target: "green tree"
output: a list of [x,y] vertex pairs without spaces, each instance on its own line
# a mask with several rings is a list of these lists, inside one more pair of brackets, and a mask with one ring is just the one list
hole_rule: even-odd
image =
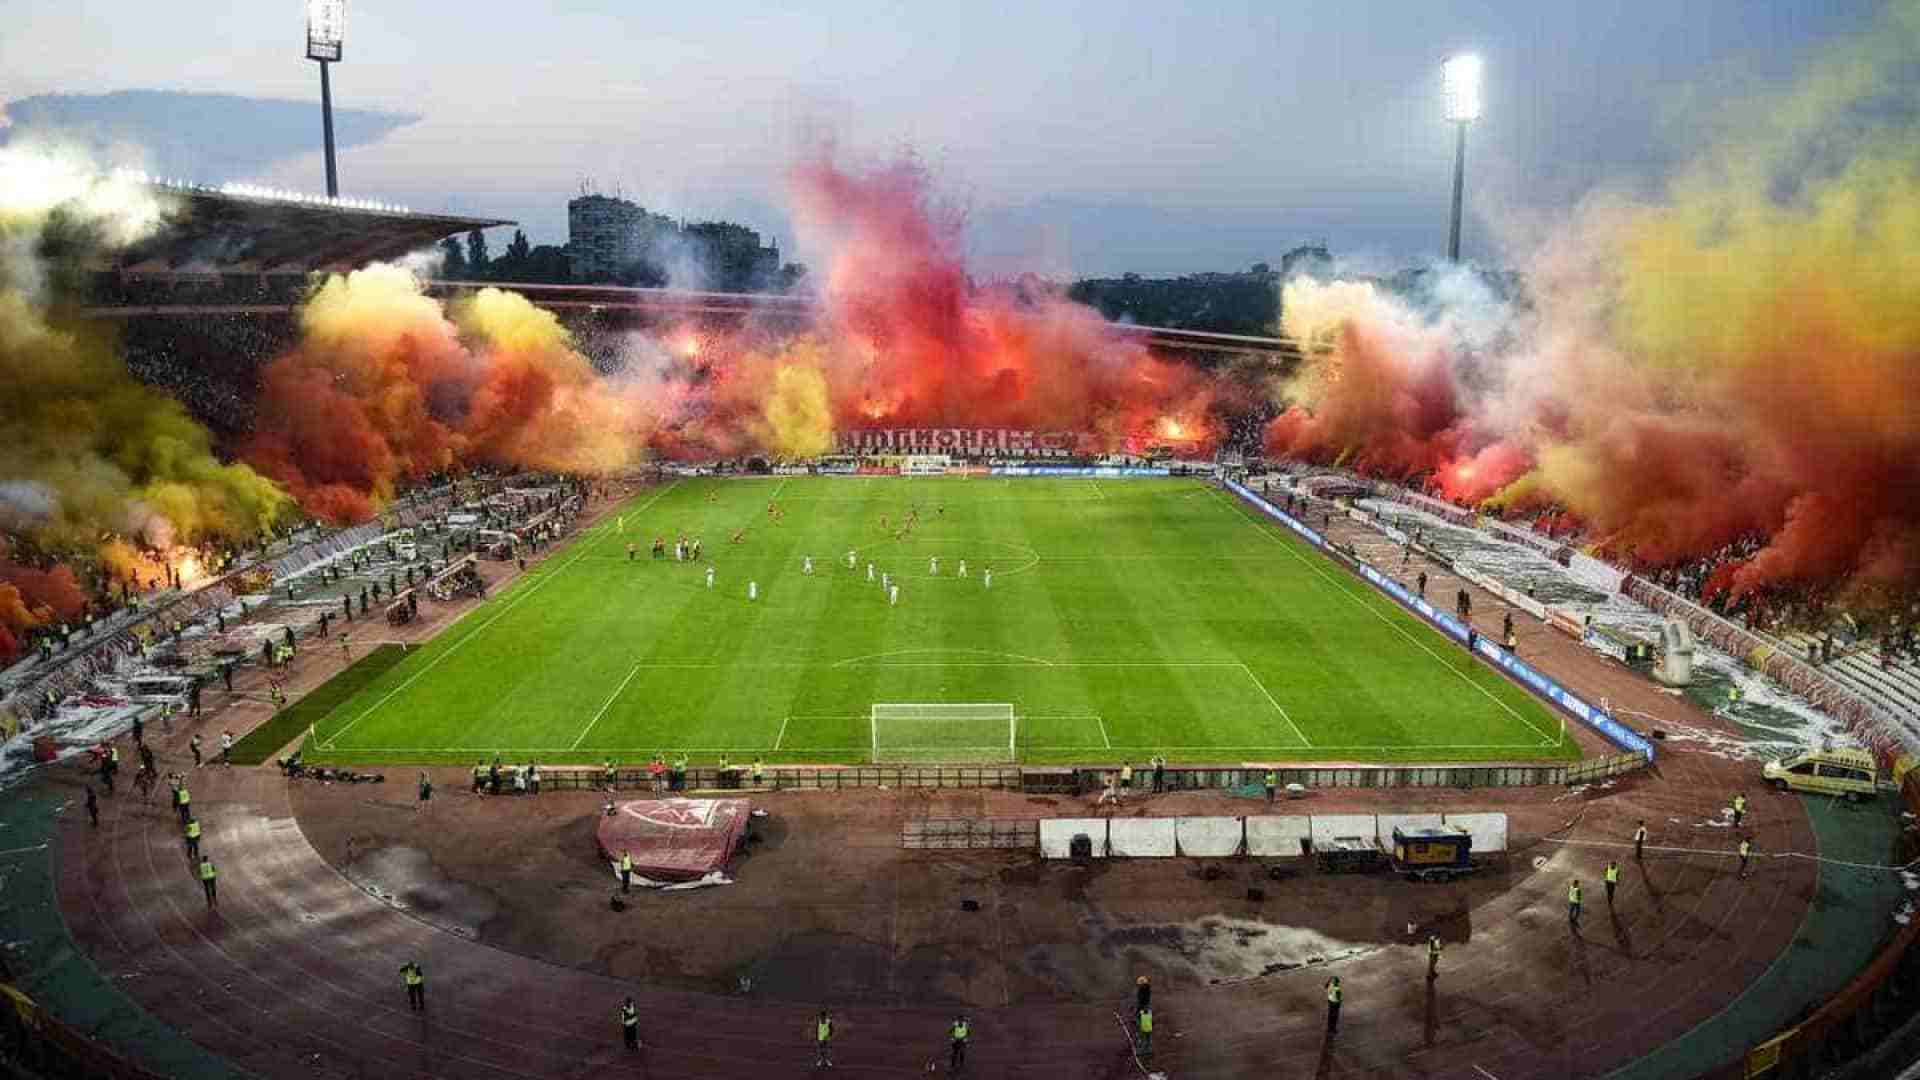
[[504,257],[519,262],[525,261],[531,250],[531,246],[523,231],[516,229],[512,240],[505,250]]
[[486,238],[480,229],[474,229],[467,235],[467,263],[472,276],[477,279],[487,277],[491,261],[488,255]]
[[447,237],[441,241],[439,245],[442,255],[441,278],[451,280],[459,280],[464,278],[467,272],[466,261],[459,241],[453,237]]

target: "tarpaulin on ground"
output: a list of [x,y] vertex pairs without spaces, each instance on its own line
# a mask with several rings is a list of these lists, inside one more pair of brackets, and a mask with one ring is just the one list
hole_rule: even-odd
[[596,836],[601,855],[617,862],[624,851],[632,854],[636,876],[659,882],[687,881],[702,878],[722,868],[744,838],[752,808],[748,799],[674,799],[638,800],[618,805],[613,815],[603,815],[597,819]]

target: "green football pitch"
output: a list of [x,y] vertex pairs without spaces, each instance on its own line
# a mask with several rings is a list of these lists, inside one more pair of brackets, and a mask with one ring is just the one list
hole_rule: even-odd
[[[648,760],[656,753],[775,762],[1138,762],[1160,753],[1177,762],[1548,760],[1580,757],[1557,714],[1343,570],[1209,483],[1180,479],[771,477],[677,480],[638,495],[419,649],[362,676],[318,722],[306,750],[312,761],[383,763],[469,761],[486,754],[556,763]],[[703,539],[699,562],[671,558],[679,535]],[[667,538],[667,557],[649,555],[653,537]]]

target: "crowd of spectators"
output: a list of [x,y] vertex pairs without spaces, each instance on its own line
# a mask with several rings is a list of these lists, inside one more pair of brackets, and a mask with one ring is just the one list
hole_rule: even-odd
[[297,330],[290,313],[217,314],[129,319],[122,332],[121,351],[129,371],[142,382],[180,400],[196,418],[218,434],[230,437],[251,431],[261,371],[267,363],[293,345]]

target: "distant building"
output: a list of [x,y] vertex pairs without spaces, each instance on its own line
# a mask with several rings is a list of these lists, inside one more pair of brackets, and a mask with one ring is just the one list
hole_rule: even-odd
[[739,292],[764,290],[775,281],[780,269],[780,253],[777,245],[762,246],[760,233],[744,226],[722,222],[706,222],[683,226],[682,233],[692,254],[706,268],[709,286],[719,291]]
[[1324,240],[1303,244],[1288,251],[1282,256],[1280,277],[1284,281],[1299,276],[1322,280],[1332,279],[1333,275],[1333,258]]
[[781,270],[778,246],[762,246],[759,233],[744,226],[720,221],[683,225],[623,198],[586,192],[568,202],[569,239],[567,252],[574,281],[618,281],[629,284],[664,285],[671,271],[682,285],[734,292],[763,290],[776,284]]

